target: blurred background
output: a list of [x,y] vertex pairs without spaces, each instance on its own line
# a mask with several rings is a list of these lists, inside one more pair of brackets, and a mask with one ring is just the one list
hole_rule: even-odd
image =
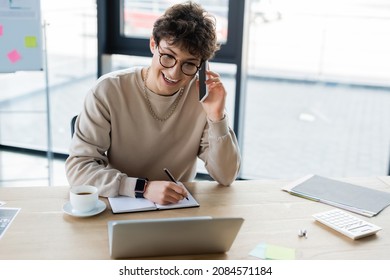
[[[243,119],[240,138],[242,157],[241,179],[293,179],[312,173],[332,177],[354,177],[388,175],[389,171],[390,147],[390,0],[245,0],[247,25],[240,32],[245,32],[245,73],[242,112]],[[0,186],[67,185],[64,166],[71,138],[69,120],[81,110],[85,94],[97,78],[97,6],[94,0],[75,1],[41,0],[42,25],[45,32],[47,67],[44,71],[22,71],[14,73],[0,73]],[[124,0],[122,12],[123,36],[149,38],[153,21],[169,6],[180,1],[142,1]],[[216,16],[219,39],[222,44],[228,41],[229,18],[229,0],[197,1]],[[227,112],[233,125],[235,106],[236,65],[211,62],[211,68],[220,73],[228,91]],[[112,59],[112,70],[148,64],[150,57],[114,55]],[[199,162],[199,174],[205,170]]]

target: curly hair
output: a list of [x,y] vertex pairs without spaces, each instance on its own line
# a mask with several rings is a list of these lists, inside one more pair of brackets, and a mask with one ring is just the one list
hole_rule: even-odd
[[166,39],[170,45],[178,45],[182,48],[186,49],[191,54],[204,60],[208,60],[214,56],[215,52],[219,50],[220,46],[217,41],[215,18],[204,10],[199,4],[189,1],[184,3],[174,5],[166,10],[164,14],[154,22],[153,32],[152,34],[157,45],[162,39]]

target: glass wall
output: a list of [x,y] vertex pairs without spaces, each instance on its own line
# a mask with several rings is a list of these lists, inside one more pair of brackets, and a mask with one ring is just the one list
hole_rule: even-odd
[[[70,138],[69,125],[71,117],[81,109],[82,101],[88,88],[96,78],[96,32],[96,8],[95,1],[47,1],[41,1],[42,19],[46,36],[48,69],[47,70],[50,101],[53,145],[53,151],[66,154]],[[8,74],[0,74],[1,84],[2,89],[0,95],[1,129],[0,140],[1,144],[43,150],[47,150],[46,103],[46,83],[45,72],[19,72]]]
[[[245,122],[242,144],[243,148],[242,178],[293,178],[310,173],[336,177],[349,176],[371,176],[387,174],[390,157],[390,77],[390,37],[386,35],[390,24],[390,4],[385,0],[296,0],[247,0],[247,16],[250,20],[248,32],[248,72],[246,91]],[[70,141],[70,119],[80,111],[86,92],[96,79],[97,68],[96,15],[96,4],[94,0],[71,1],[41,0],[41,9],[46,31],[52,140],[53,152],[66,154]],[[0,74],[0,144],[46,151],[48,146],[47,139],[46,85],[44,72],[20,72],[11,74]],[[152,5],[144,8],[145,1],[134,1],[126,0],[124,35],[149,36],[147,27],[162,8],[156,2],[164,2],[165,7],[176,1],[149,1]],[[229,114],[233,119],[235,86],[235,66],[215,63],[213,67],[221,74],[227,88],[229,97],[227,108]],[[228,24],[225,20],[227,1],[204,1],[205,7],[215,11],[218,18],[221,43],[226,39]],[[149,58],[122,56],[113,56],[113,69],[149,64]],[[1,162],[3,168],[7,163]]]
[[249,178],[292,178],[312,173],[338,177],[345,176],[366,176],[387,174],[390,157],[389,145],[390,138],[390,37],[386,35],[390,25],[390,5],[388,1],[380,0],[300,0],[292,1],[284,0],[262,1],[253,0],[251,4],[248,63],[250,76],[248,80],[245,124],[243,176]]
[[[70,123],[71,117],[79,112],[86,92],[96,78],[97,68],[97,45],[96,4],[94,0],[75,1],[77,0],[61,1],[41,0],[41,17],[46,40],[47,50],[44,56],[47,57],[48,84],[45,76],[46,72],[20,72],[5,74],[0,74],[0,144],[4,145],[41,151],[47,151],[49,145],[48,140],[46,94],[46,86],[48,85],[50,108],[51,137],[53,152],[66,154],[70,143]],[[29,184],[47,184],[49,175],[48,164],[47,160],[35,161],[26,160],[23,156],[10,158],[8,154],[0,157],[0,180],[12,183],[19,180],[30,180]],[[58,169],[59,176],[64,177],[63,163]],[[55,177],[52,182],[56,183]]]

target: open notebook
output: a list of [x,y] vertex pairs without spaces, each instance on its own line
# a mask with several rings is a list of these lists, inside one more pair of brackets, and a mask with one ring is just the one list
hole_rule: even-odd
[[180,208],[198,207],[199,204],[187,189],[188,196],[188,200],[184,199],[175,204],[162,205],[154,203],[149,200],[141,198],[135,198],[124,196],[112,197],[108,198],[111,208],[113,213],[121,213],[136,212],[145,211],[162,210]]

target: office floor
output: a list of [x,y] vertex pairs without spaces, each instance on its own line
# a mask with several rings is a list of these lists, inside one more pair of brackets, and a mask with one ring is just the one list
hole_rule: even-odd
[[388,174],[390,159],[390,92],[388,88],[373,88],[339,84],[313,83],[298,83],[259,79],[248,83],[248,90],[246,113],[244,148],[245,172],[247,178],[282,178],[286,179],[300,177],[306,174],[316,174],[332,177],[378,176]]

